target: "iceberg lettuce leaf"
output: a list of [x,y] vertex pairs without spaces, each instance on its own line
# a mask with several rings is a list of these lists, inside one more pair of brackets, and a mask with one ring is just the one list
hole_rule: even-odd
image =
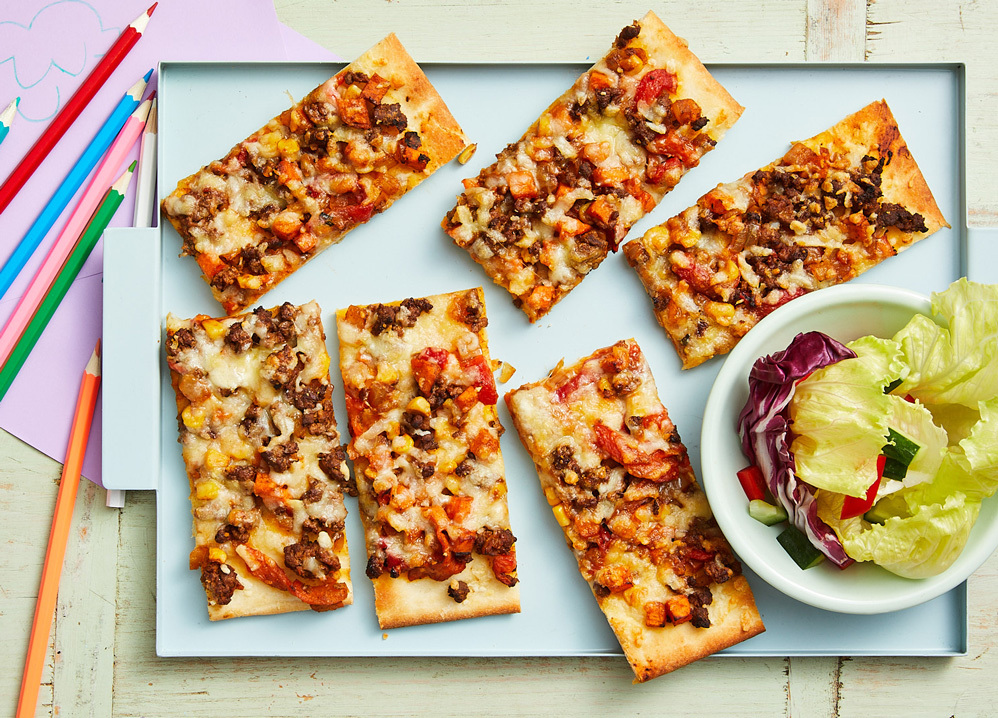
[[869,337],[848,347],[856,353],[856,357],[844,359],[817,370],[798,384],[788,407],[791,426],[795,437],[790,446],[799,479],[814,487],[855,497],[863,497],[877,478],[877,459],[885,442],[893,398],[883,393],[885,387],[899,371],[900,348],[893,341]]
[[980,509],[980,501],[967,500],[961,492],[948,496],[943,504],[920,505],[909,517],[890,517],[882,524],[870,524],[863,521],[841,522],[836,528],[848,554],[858,561],[871,561],[896,574],[908,578],[922,578],[938,574],[950,566],[963,550]]
[[928,317],[917,315],[894,338],[901,347],[910,370],[899,389],[900,394],[908,393],[926,403],[950,403],[975,408],[980,400],[998,396],[998,285],[983,285],[963,278],[953,283],[946,291],[932,295],[932,310],[947,326],[941,326]]

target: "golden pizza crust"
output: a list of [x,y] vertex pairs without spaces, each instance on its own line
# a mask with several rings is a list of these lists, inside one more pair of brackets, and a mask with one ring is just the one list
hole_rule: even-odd
[[[507,290],[532,324],[544,316],[614,251],[632,226],[656,206],[736,122],[743,110],[689,49],[686,42],[674,34],[651,12],[625,29],[610,50],[547,107],[520,138],[497,155],[497,161],[467,182],[455,208],[444,217],[442,227],[498,285]],[[653,122],[650,108],[638,110],[637,94],[644,80],[654,73],[667,72],[676,82],[668,91],[676,104]],[[601,194],[591,215],[580,218],[568,215],[557,199],[574,191],[591,200],[602,186],[611,186],[627,194]],[[580,177],[552,169],[551,157],[587,158],[591,177]],[[668,130],[658,122],[682,115],[690,100],[696,109],[696,119],[686,119],[676,128]],[[627,69],[620,64],[623,47],[642,58],[640,65]],[[534,198],[529,210],[509,205],[507,192],[518,199]],[[674,148],[649,150],[651,135]],[[612,113],[607,109],[615,103],[620,104]],[[498,210],[508,225],[494,214]]]
[[[713,357],[728,352],[758,322],[760,315],[738,302],[726,303],[702,293],[674,273],[670,255],[675,250],[703,251],[715,258],[725,236],[712,229],[704,231],[701,243],[697,209],[714,195],[735,196],[734,205],[744,207],[754,186],[752,178],[757,172],[750,172],[735,182],[720,185],[699,199],[697,204],[626,244],[623,249],[627,261],[635,269],[647,292],[654,301],[656,318],[671,340],[682,362],[683,370],[695,367]],[[910,232],[891,226],[884,230],[884,240],[895,255],[949,224],[944,218],[885,101],[881,100],[872,103],[811,138],[794,143],[819,154],[828,153],[850,159],[851,167],[858,167],[864,156],[890,157],[881,174],[882,202],[896,204],[924,218],[927,232]],[[855,277],[883,260],[867,253],[852,261],[850,269]],[[804,293],[847,281],[831,274],[826,277],[808,274],[815,287],[804,289]],[[760,171],[765,172],[781,165],[792,164],[793,147],[787,156],[765,166]],[[795,245],[807,246],[807,232],[793,239]],[[711,265],[707,270],[712,275],[719,269]],[[786,229],[782,229],[783,236],[790,236]]]
[[[277,515],[267,503],[261,482],[279,475],[273,485],[281,496],[302,476],[309,482],[309,490],[319,493],[306,501],[321,506],[323,519],[345,509],[334,481],[318,479],[327,470],[316,463],[319,453],[339,448],[339,435],[334,419],[312,425],[312,433],[298,438],[294,451],[303,453],[281,472],[265,470],[262,460],[249,461],[264,445],[261,437],[242,425],[246,418],[237,409],[257,401],[275,411],[289,407],[298,412],[305,411],[291,404],[286,388],[275,385],[276,374],[266,381],[267,397],[261,397],[257,375],[276,353],[241,360],[225,339],[233,328],[258,319],[255,313],[213,320],[202,314],[191,320],[182,320],[171,314],[166,317],[168,364],[177,407],[180,441],[188,479],[195,547],[190,556],[190,570],[199,570],[206,593],[210,621],[246,616],[275,614],[310,609],[324,612],[353,603],[348,546],[343,530],[323,528],[327,550],[338,562],[338,568],[326,574],[325,583],[295,573],[285,562],[285,548],[306,539],[312,529],[304,528],[308,515],[291,516],[306,505],[303,495],[281,505],[290,513]],[[326,391],[311,409],[332,412],[328,380],[329,363],[319,305],[311,302],[291,309],[294,330],[300,376],[311,376],[310,386]],[[222,392],[219,383],[208,383],[200,362],[205,359],[218,373],[217,382],[239,382],[234,391]],[[219,573],[237,582],[223,605],[211,586],[218,586]],[[245,466],[255,471],[255,478],[230,476],[226,470]],[[196,418],[207,406],[214,412],[208,431]],[[237,437],[241,430],[248,439],[261,441],[260,445],[243,444]],[[280,414],[300,427],[303,417]],[[190,343],[181,344],[176,335],[184,330]],[[338,464],[345,478],[348,468],[345,458]],[[263,312],[270,318],[279,315],[283,308]],[[336,604],[328,602],[342,593],[344,598]],[[236,533],[235,523],[244,529],[245,534]],[[274,324],[268,331],[281,332]],[[180,357],[185,349],[193,354]],[[221,405],[222,398],[233,403]]]
[[655,48],[657,55],[669,58],[675,65],[674,69],[677,77],[677,96],[695,99],[700,106],[704,117],[710,120],[705,129],[713,140],[718,141],[737,121],[744,109],[710,73],[695,54],[689,48],[686,40],[675,35],[654,12],[650,11],[639,21],[642,29],[641,37],[647,46]]
[[[310,610],[310,606],[286,591],[277,589],[254,577],[238,555],[230,555],[226,561],[236,570],[242,588],[233,593],[231,601],[224,605],[208,603],[208,618],[213,621],[249,616],[277,614],[298,611]],[[353,604],[352,582],[350,580],[348,551],[336,552],[341,562],[340,579],[348,588],[347,598],[335,608]]]
[[[475,557],[462,572],[445,581],[437,581],[428,577],[411,582],[404,576],[394,579],[385,574],[373,580],[376,611],[380,628],[387,629],[495,615],[520,613],[519,586],[508,587],[497,580],[486,561],[480,557]],[[467,598],[459,604],[448,593],[448,588],[453,581],[464,581],[470,589]]]
[[[452,159],[468,144],[468,140],[441,97],[422,70],[392,33],[376,44],[345,68],[308,94],[303,100],[234,147],[220,163],[230,165],[249,142],[259,143],[276,131],[286,133],[281,118],[291,115],[290,127],[295,127],[294,112],[303,117],[302,108],[312,101],[320,99],[337,107],[338,80],[350,72],[376,73],[391,83],[385,102],[400,105],[408,124],[407,129],[419,133],[421,143],[418,151],[430,159],[421,171],[399,164],[385,174],[397,181],[396,186],[381,193],[373,192],[378,204],[375,214],[387,210],[394,202]],[[301,249],[296,260],[276,269],[268,267],[266,273],[241,271],[236,283],[227,282],[221,287],[212,282],[218,272],[236,269],[222,261],[246,247],[227,247],[227,251],[192,251],[197,240],[186,225],[190,210],[184,204],[199,196],[197,186],[207,167],[198,172],[179,181],[176,188],[162,203],[163,214],[185,240],[184,252],[194,255],[213,294],[229,315],[249,309],[258,299],[325,249],[341,241],[348,232],[371,218],[354,218],[344,227],[314,235],[314,243]],[[262,232],[256,216],[225,211],[225,233],[236,237],[252,237]],[[294,195],[301,193],[301,171],[291,168],[288,189]],[[304,212],[307,208],[297,202],[289,206]],[[293,130],[291,137],[301,139],[297,130]],[[273,232],[272,225],[266,225],[263,231]],[[297,170],[299,174],[297,185],[293,177]]]
[[429,81],[424,72],[409,54],[394,34],[389,35],[354,62],[358,66],[370,65],[379,69],[379,74],[390,73],[390,79],[407,88],[407,106],[417,111],[410,119],[418,119],[415,125],[424,143],[422,147],[430,151],[430,160],[423,174],[425,178],[455,157],[468,143],[468,138],[435,88]]
[[711,624],[709,629],[698,628],[689,623],[650,629],[623,601],[611,597],[602,607],[635,674],[635,682],[643,682],[672,671],[764,632],[765,628],[757,609],[750,587],[744,576],[737,576],[724,584],[712,586],[713,601],[709,609]]
[[[349,449],[357,479],[358,497],[368,550],[368,576],[372,576],[378,622],[384,629],[520,612],[519,589],[515,582],[515,548],[492,553],[477,542],[492,531],[510,534],[505,475],[499,441],[502,430],[492,398],[462,402],[466,390],[436,404],[440,396],[419,384],[412,363],[429,348],[475,361],[459,370],[461,380],[475,377],[473,366],[482,366],[491,378],[483,289],[478,288],[361,307],[355,306],[337,311],[341,366],[352,438]],[[373,363],[393,388],[391,395],[378,402],[377,414],[368,416],[372,424],[364,425],[365,402],[350,397],[368,395],[380,380],[369,369]],[[453,554],[424,556],[428,548],[446,546],[442,533],[451,541],[467,539],[470,531],[476,544],[459,549],[472,557],[463,568],[447,564]],[[451,516],[452,523],[442,529],[433,512],[448,511],[452,501],[471,499],[468,514]],[[431,444],[402,424],[421,413],[428,417],[434,439]],[[386,309],[414,311],[421,301],[425,306],[410,321],[373,328],[390,313]],[[438,581],[432,573],[410,581],[409,573],[441,566],[460,572]],[[393,578],[385,557],[406,561],[411,555],[418,559]],[[390,463],[377,458],[382,440],[392,435]],[[500,558],[514,558],[512,569],[500,570]],[[460,429],[451,423],[451,411],[459,412]],[[505,585],[496,576],[498,571],[515,585]],[[411,489],[418,503],[405,503]],[[447,386],[432,380],[434,387],[443,390]],[[473,467],[462,473],[457,464]]]
[[[633,339],[599,351],[567,367],[560,364],[545,378],[507,393],[505,399],[519,436],[535,464],[542,489],[565,534],[566,541],[635,674],[636,682],[646,681],[759,634],[765,630],[747,580],[739,572],[723,583],[710,582],[709,628],[697,628],[690,621],[658,626],[646,625],[646,602],[664,602],[684,596],[672,587],[686,584],[686,575],[673,574],[668,562],[652,563],[648,551],[674,550],[654,543],[664,533],[685,544],[700,525],[712,516],[705,493],[696,482],[691,467],[676,457],[677,483],[689,480],[678,503],[662,497],[655,499],[667,508],[650,511],[647,503],[635,512],[636,524],[630,524],[635,537],[624,543],[611,536],[605,556],[576,528],[586,523],[585,509],[573,517],[560,484],[575,486],[592,466],[586,457],[592,444],[593,419],[616,426],[624,423],[624,417],[664,416],[669,427],[667,412],[659,399],[652,374],[643,358],[624,372],[629,383],[637,379],[639,385],[612,398],[594,388],[599,385],[614,386],[614,377],[593,375],[593,361],[602,361],[615,347],[638,348]],[[561,481],[550,458],[556,449],[567,447],[574,449],[561,466],[578,458],[575,481]],[[596,585],[602,571],[596,565],[626,572],[626,587],[614,589]],[[730,550],[719,533],[711,541],[716,550]],[[621,506],[617,505],[603,525],[613,525]],[[578,386],[562,399],[557,398],[561,387]],[[606,484],[635,479],[609,477]],[[653,539],[647,545],[642,537]],[[622,489],[625,495],[632,487]]]

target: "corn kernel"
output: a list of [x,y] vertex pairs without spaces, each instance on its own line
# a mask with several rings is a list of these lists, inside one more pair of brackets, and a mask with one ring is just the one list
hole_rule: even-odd
[[729,304],[721,302],[707,302],[704,306],[704,312],[722,326],[729,326],[734,317],[735,311],[734,307]]
[[737,263],[729,258],[725,263],[713,276],[711,280],[712,285],[716,285],[729,283],[740,277],[740,272]]
[[571,522],[566,512],[563,504],[559,503],[552,508],[556,520],[560,526],[567,527]]
[[668,229],[663,226],[655,226],[646,231],[643,237],[644,243],[652,250],[656,252],[661,252],[665,250],[671,242],[671,235]]
[[505,383],[509,381],[516,372],[516,368],[512,365],[504,361],[501,363],[500,382]]
[[428,416],[431,414],[431,408],[427,399],[421,396],[415,396],[407,405],[406,410],[419,413]]
[[538,125],[538,134],[543,136],[551,134],[552,126],[552,119],[549,113],[545,113],[539,118]]
[[286,138],[278,141],[278,149],[281,154],[286,157],[296,157],[301,149],[296,139],[292,138]]
[[197,484],[195,492],[198,499],[205,500],[209,500],[218,497],[220,486],[215,480],[208,480]]
[[394,452],[400,455],[408,454],[412,449],[414,445],[413,439],[408,434],[402,434],[397,436],[392,440],[391,447]]
[[450,475],[445,479],[444,484],[447,489],[451,494],[456,495],[460,493],[460,482],[459,478],[453,475]]
[[229,463],[229,457],[225,454],[215,449],[210,448],[205,452],[204,463],[207,468],[213,470],[224,469]]
[[393,383],[399,380],[399,373],[394,367],[388,364],[379,364],[376,378],[378,382],[385,383]]
[[508,490],[505,481],[500,481],[493,486],[492,492],[493,496],[498,499],[506,496]]
[[475,153],[477,149],[477,144],[469,144],[460,152],[457,158],[460,164],[467,164]]
[[206,414],[204,410],[200,408],[195,408],[194,405],[190,405],[182,411],[182,419],[185,426],[190,429],[195,430],[199,429],[204,423],[206,418]]
[[557,505],[560,502],[553,488],[547,487],[544,491],[546,499],[551,506]]
[[260,289],[263,284],[263,276],[259,275],[241,275],[237,278],[237,282],[242,289]]
[[225,562],[227,558],[227,554],[223,549],[216,547],[211,547],[208,551],[208,557],[210,561],[221,563]]
[[202,322],[202,326],[209,337],[213,340],[217,340],[221,338],[225,335],[227,329],[225,325],[218,321],[213,319],[208,319]]

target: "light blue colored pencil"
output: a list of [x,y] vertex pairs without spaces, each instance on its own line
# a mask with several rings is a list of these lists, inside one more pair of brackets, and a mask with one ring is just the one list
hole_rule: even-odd
[[20,101],[20,97],[16,97],[0,114],[0,144],[5,139],[16,115],[16,111]]
[[105,153],[132,113],[139,105],[152,71],[150,71],[127,91],[62,182],[0,270],[0,299],[4,296],[18,275],[68,204]]

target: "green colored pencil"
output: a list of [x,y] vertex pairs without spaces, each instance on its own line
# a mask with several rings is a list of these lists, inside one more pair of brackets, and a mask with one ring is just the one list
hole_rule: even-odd
[[3,398],[53,315],[73,283],[96,244],[123,200],[137,163],[133,162],[125,173],[112,184],[49,290],[0,371],[0,399]]

